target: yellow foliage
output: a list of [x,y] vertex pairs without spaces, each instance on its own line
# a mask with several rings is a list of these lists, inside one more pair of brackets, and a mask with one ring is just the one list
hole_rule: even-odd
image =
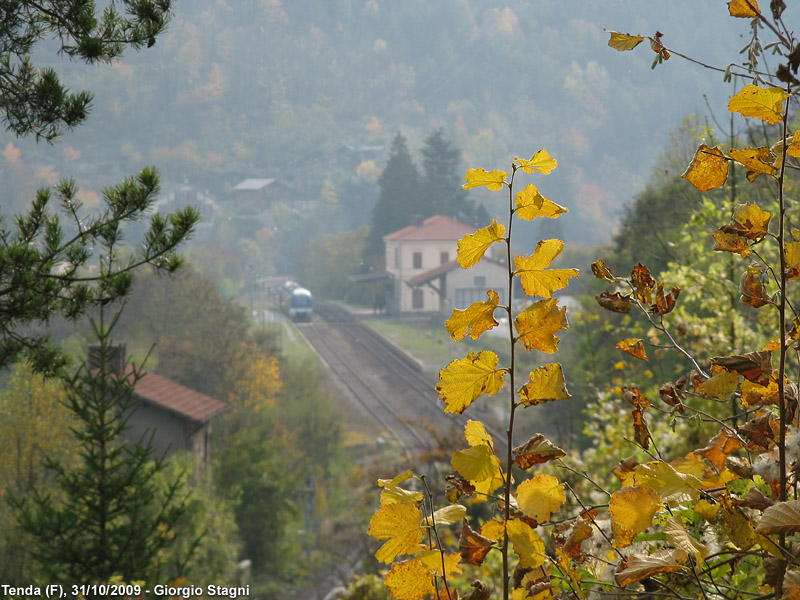
[[704,144],[701,144],[690,164],[681,176],[688,181],[699,190],[704,192],[721,186],[726,182],[728,171],[728,162],[719,148],[710,148]]
[[469,420],[465,426],[465,436],[466,440],[471,447],[482,445],[486,445],[494,449],[494,444],[492,436],[486,431],[484,424],[478,421]]
[[755,174],[764,174],[773,175],[777,172],[778,168],[776,164],[776,156],[769,148],[763,147],[757,148],[748,148],[741,150],[731,149],[728,154],[732,158]]
[[531,174],[535,171],[539,171],[543,174],[549,174],[557,167],[557,163],[556,159],[552,158],[544,148],[534,153],[530,160],[521,159],[515,156],[514,158],[514,162],[518,163],[525,173]]
[[444,369],[440,371],[439,382],[436,388],[440,395],[440,399],[445,403],[445,413],[462,413],[475,399],[484,394],[492,395],[498,392],[503,386],[505,369],[497,369],[498,356],[490,351],[482,351],[477,354],[470,352],[466,358],[454,360]]
[[243,377],[235,382],[234,389],[231,399],[233,405],[239,407],[260,410],[273,407],[282,388],[282,382],[280,374],[280,366],[277,357],[269,356],[259,353],[249,359],[241,354],[245,352],[243,348],[240,353],[241,359],[245,364]]
[[478,187],[485,186],[492,191],[497,191],[501,189],[505,183],[505,179],[508,173],[500,170],[495,170],[488,172],[482,168],[477,169],[469,169],[466,173],[465,179],[467,183],[462,186],[465,189],[472,189]]
[[393,564],[390,572],[385,576],[384,583],[396,600],[420,600],[435,591],[433,578],[427,566],[417,560],[412,559]]
[[729,12],[730,16],[741,18],[754,18],[760,16],[760,9],[757,0],[749,0],[749,6],[747,0],[730,0],[728,3]]
[[527,523],[517,520],[512,520],[507,523],[507,530],[509,538],[513,545],[515,553],[520,557],[519,567],[524,569],[540,567],[544,562],[546,557],[544,543],[538,534]]
[[623,475],[623,486],[648,486],[656,490],[661,495],[661,500],[674,506],[682,502],[689,501],[695,502],[699,499],[702,482],[696,477],[692,475],[678,472],[672,465],[659,460],[655,460],[644,464],[637,465],[633,471]]
[[646,486],[637,486],[633,487],[626,487],[612,494],[609,506],[609,512],[611,516],[611,524],[614,535],[613,545],[617,548],[623,548],[631,545],[635,536],[644,531],[652,524],[652,519],[661,502],[660,496],[653,488]]
[[577,269],[547,269],[564,247],[564,242],[557,239],[539,241],[533,254],[527,257],[517,257],[514,261],[515,275],[520,277],[523,289],[527,295],[550,298],[554,292],[567,286],[570,278],[579,276]]
[[453,468],[472,484],[476,487],[476,492],[482,494],[490,494],[504,483],[503,476],[498,459],[487,445],[479,445],[463,450],[454,451],[451,461]]
[[610,35],[608,46],[619,51],[630,51],[643,41],[644,37],[645,36],[625,34],[614,31],[607,31]]
[[742,235],[750,239],[757,240],[762,239],[768,232],[769,223],[771,219],[771,213],[762,210],[755,202],[744,204],[738,204],[734,209],[733,219],[735,223],[741,231]]
[[648,361],[644,347],[644,343],[642,339],[636,338],[626,338],[616,343],[615,347],[640,360]]
[[421,549],[420,545],[423,535],[423,529],[421,525],[422,514],[419,508],[414,504],[391,503],[382,506],[373,516],[367,533],[378,540],[387,540],[375,555],[378,560],[388,564],[400,555],[413,553]]
[[529,382],[520,389],[519,395],[524,405],[529,406],[540,404],[546,402],[564,400],[572,397],[567,390],[562,368],[559,363],[550,363],[532,370],[529,375]]
[[739,113],[746,117],[757,118],[768,123],[775,124],[782,120],[784,100],[789,97],[782,89],[775,87],[763,88],[753,84],[749,84],[732,97],[728,105],[728,111]]
[[533,220],[538,217],[545,217],[553,219],[568,211],[568,209],[553,202],[540,194],[536,186],[529,184],[523,190],[516,194],[515,198],[516,214],[521,218],[525,220]]
[[488,301],[472,303],[466,310],[454,309],[451,318],[447,320],[446,327],[452,338],[457,341],[462,339],[468,334],[473,339],[478,339],[482,333],[495,327],[498,323],[493,316],[499,302],[499,295],[493,290],[487,290]]
[[465,237],[458,241],[457,260],[462,268],[468,268],[478,263],[491,245],[504,239],[505,231],[505,227],[494,219],[491,225],[481,229],[475,233],[466,235]]
[[536,349],[551,354],[557,351],[559,340],[556,334],[560,331],[569,327],[566,316],[566,307],[558,305],[558,301],[552,298],[544,300],[537,301],[516,317],[515,323],[520,340],[528,350]]
[[698,392],[708,398],[719,399],[725,399],[738,388],[739,374],[735,372],[727,371],[722,371],[714,375],[697,387]]
[[517,500],[520,508],[525,515],[540,523],[548,521],[551,517],[566,501],[563,484],[559,482],[557,478],[548,474],[540,474],[519,484],[517,488]]

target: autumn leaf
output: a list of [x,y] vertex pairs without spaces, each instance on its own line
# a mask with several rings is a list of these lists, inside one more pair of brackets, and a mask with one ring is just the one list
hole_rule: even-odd
[[672,550],[662,550],[649,554],[634,554],[623,559],[618,565],[615,572],[615,581],[622,589],[631,584],[660,574],[682,570],[681,565],[687,560],[687,555],[683,550],[674,549]]
[[593,263],[591,265],[591,269],[596,278],[602,279],[609,282],[615,283],[616,279],[611,271],[604,265],[604,261],[602,259],[598,259]]
[[608,46],[619,51],[629,51],[633,49],[637,46],[644,40],[644,36],[626,34],[614,31],[605,31],[610,34]]
[[794,133],[789,146],[786,149],[786,154],[787,154],[796,158],[800,158],[800,129]]
[[412,559],[393,564],[391,571],[385,576],[384,583],[395,600],[420,600],[435,591],[432,574],[426,566],[417,560]]
[[476,493],[489,494],[504,483],[499,461],[491,449],[485,445],[478,445],[467,449],[455,451],[452,456],[451,464],[454,469],[474,485]]
[[462,339],[469,333],[470,338],[477,340],[482,333],[495,327],[499,324],[494,318],[494,312],[499,303],[499,295],[492,289],[487,291],[488,300],[483,302],[475,302],[464,310],[455,309],[446,323],[446,328],[456,342]]
[[501,189],[505,182],[505,178],[509,173],[499,170],[494,170],[490,172],[485,171],[482,167],[478,169],[469,169],[466,173],[465,178],[467,183],[462,186],[465,189],[472,189],[478,187],[485,186],[492,191],[497,191]]
[[442,572],[442,556],[440,550],[430,550],[421,553],[416,557],[418,561],[428,568],[431,573],[445,578],[450,579],[453,575],[462,573],[462,569],[459,565],[459,554],[446,554],[444,557],[444,572]]
[[560,340],[555,334],[569,327],[566,315],[566,306],[558,306],[558,300],[551,298],[537,301],[516,317],[515,324],[519,338],[528,350],[537,350],[551,354],[556,352]]
[[756,261],[752,261],[749,267],[743,273],[740,280],[739,288],[740,296],[739,300],[743,305],[758,308],[772,303],[762,278],[762,272],[760,264]]
[[760,16],[760,9],[757,0],[732,0],[727,3],[730,16],[741,18],[754,18]]
[[632,413],[634,432],[634,441],[646,450],[649,448],[650,442],[650,434],[644,415],[644,410],[637,408],[632,411]]
[[579,560],[582,554],[582,542],[591,538],[593,534],[593,530],[591,525],[584,521],[578,521],[577,519],[564,544],[563,549],[565,553],[574,560]]
[[800,241],[795,240],[784,244],[784,251],[786,266],[785,272],[787,279],[791,280],[800,278]]
[[730,233],[716,232],[712,234],[715,240],[713,251],[725,251],[738,254],[746,258],[750,253],[750,249],[746,238],[738,233]]
[[626,338],[616,343],[615,347],[640,360],[648,361],[644,347],[644,343],[642,339],[634,338]]
[[766,383],[773,372],[771,361],[772,353],[769,351],[758,351],[739,355],[733,355],[722,357],[715,357],[711,359],[712,366],[719,366],[727,370],[734,371],[743,376],[750,381],[757,383]]
[[494,444],[492,436],[486,431],[484,424],[478,421],[468,420],[465,426],[465,439],[471,447],[482,445],[486,445],[494,449]]
[[507,522],[507,530],[509,538],[514,547],[514,551],[520,558],[519,567],[525,569],[535,568],[544,564],[545,558],[545,548],[544,543],[537,533],[527,524],[521,521],[515,520]]
[[454,503],[460,499],[462,495],[470,496],[475,493],[475,486],[462,477],[452,474],[444,476],[447,483],[445,494],[448,501]]
[[714,374],[700,385],[696,387],[696,391],[707,398],[720,400],[728,398],[737,389],[739,380],[739,373],[724,370]]
[[453,504],[442,508],[435,511],[432,517],[426,517],[424,524],[432,526],[435,522],[436,526],[443,525],[451,525],[460,522],[466,515],[466,507],[459,504]]
[[749,203],[747,204],[738,204],[734,209],[733,221],[730,224],[720,228],[720,231],[727,233],[738,233],[750,239],[757,241],[767,235],[769,223],[771,219],[771,213],[762,210],[756,203]]
[[655,281],[651,277],[649,270],[646,266],[639,263],[633,269],[631,275],[631,283],[633,287],[636,298],[641,302],[645,304],[651,304],[652,300],[652,290],[655,285]]
[[468,268],[478,263],[482,258],[487,250],[491,245],[504,239],[505,231],[505,227],[494,219],[491,225],[481,229],[475,233],[466,235],[465,237],[458,241],[457,260],[462,268]]
[[614,535],[613,547],[618,548],[623,548],[631,545],[635,536],[650,527],[655,512],[661,504],[661,498],[655,490],[647,486],[636,486],[634,487],[626,487],[612,494],[609,506],[609,512],[611,516],[611,524]]
[[763,88],[750,83],[732,97],[728,105],[728,111],[739,113],[746,117],[757,118],[768,123],[775,124],[782,120],[784,100],[789,96],[782,89],[775,87]]
[[722,428],[709,442],[704,448],[695,451],[696,454],[706,458],[720,471],[724,468],[726,460],[728,456],[742,447],[742,443],[734,433],[727,429]]
[[656,316],[662,316],[669,313],[673,310],[678,297],[682,289],[678,287],[673,287],[669,293],[665,294],[662,283],[658,283],[656,287],[655,296],[655,301],[651,306],[649,310],[650,313]]
[[678,472],[673,466],[660,460],[637,465],[632,472],[624,476],[623,484],[627,486],[647,486],[653,488],[660,494],[662,501],[668,502],[672,506],[688,501],[696,502],[699,498],[702,485],[701,480],[692,475]]
[[529,184],[515,196],[516,215],[525,220],[533,220],[539,217],[546,217],[552,219],[556,218],[562,214],[568,212],[568,209],[553,202],[540,194],[536,186]]
[[494,545],[494,540],[488,538],[473,530],[465,518],[462,522],[462,529],[460,537],[459,546],[460,554],[462,563],[481,566],[488,553]]
[[382,506],[373,516],[367,533],[378,540],[389,540],[374,554],[378,560],[385,563],[390,563],[399,555],[413,553],[420,549],[420,545],[423,535],[423,529],[421,525],[422,514],[419,508],[414,504],[391,503]]
[[548,174],[556,168],[557,164],[556,159],[552,158],[545,149],[539,149],[529,160],[521,159],[515,156],[514,158],[514,162],[518,163],[525,173],[531,174],[535,171],[539,171],[543,174]]
[[503,522],[491,519],[485,522],[481,527],[480,531],[481,535],[496,541],[501,540],[505,530]]
[[752,182],[760,174],[774,175],[778,170],[776,163],[777,158],[770,148],[763,147],[757,148],[748,148],[741,150],[731,149],[728,153],[730,157],[748,169],[748,179]]
[[501,389],[504,383],[504,369],[497,369],[498,356],[490,351],[482,351],[477,354],[470,352],[466,358],[454,360],[444,369],[440,371],[439,382],[435,389],[440,393],[440,399],[445,403],[445,413],[461,413],[476,399],[484,394],[493,395]]
[[699,190],[704,192],[724,185],[727,179],[729,165],[721,150],[717,148],[710,148],[702,143],[697,150],[690,164],[681,176]]
[[729,536],[730,540],[734,545],[743,550],[748,549],[757,543],[756,533],[751,522],[741,509],[732,505],[730,498],[723,496],[720,500],[721,509],[718,514],[720,515],[723,528]]
[[400,483],[408,480],[414,478],[413,474],[411,470],[407,471],[397,476],[393,480],[383,479],[379,479],[377,483],[384,488],[381,493],[380,500],[382,505],[398,502],[405,504],[418,504],[422,501],[423,497],[421,492],[412,491],[399,487]]
[[525,407],[552,401],[564,400],[571,397],[567,390],[562,368],[559,363],[550,363],[532,370],[529,375],[529,382],[519,390],[519,395]]
[[525,515],[540,523],[548,521],[551,517],[566,501],[563,484],[559,482],[557,478],[548,474],[539,474],[530,479],[524,481],[517,487],[517,497],[518,505]]
[[512,453],[513,459],[521,469],[527,469],[534,465],[541,464],[560,458],[567,455],[562,449],[555,445],[541,433],[538,433],[525,443],[513,448]]
[[514,261],[515,275],[520,277],[523,289],[527,295],[550,298],[554,292],[567,286],[569,278],[578,276],[578,269],[547,269],[564,247],[564,242],[557,239],[539,241],[533,254],[527,257],[516,257]]
[[774,504],[765,510],[759,523],[755,531],[763,535],[776,534],[788,534],[800,531],[800,500],[790,500],[792,501],[779,502]]
[[708,554],[708,549],[698,540],[689,534],[683,524],[682,518],[679,515],[675,514],[668,517],[662,527],[668,541],[676,548],[690,555],[694,556],[698,563],[702,563]]
[[630,311],[632,306],[630,296],[626,295],[623,296],[619,291],[612,294],[606,291],[601,293],[599,296],[595,296],[596,300],[600,306],[612,312],[626,314]]

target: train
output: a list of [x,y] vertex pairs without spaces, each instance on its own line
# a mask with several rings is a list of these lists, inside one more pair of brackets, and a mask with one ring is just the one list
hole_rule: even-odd
[[282,310],[288,313],[289,317],[295,321],[311,321],[313,312],[313,298],[311,292],[307,289],[302,287],[294,281],[287,281],[281,287],[279,291],[280,305]]

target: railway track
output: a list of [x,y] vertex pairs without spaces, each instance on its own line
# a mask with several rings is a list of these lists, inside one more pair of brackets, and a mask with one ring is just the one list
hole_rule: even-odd
[[[436,382],[421,369],[420,365],[348,311],[335,305],[318,303],[315,309],[319,326],[301,328],[304,333],[309,332],[307,338],[328,364],[334,373],[376,420],[393,433],[408,452],[433,449],[431,435],[421,435],[418,428],[409,423],[426,423],[443,432],[454,428],[461,432],[468,419],[465,415],[445,414],[434,387]],[[505,451],[505,433],[489,427],[489,431],[495,440],[496,451],[502,455]],[[384,386],[364,385],[364,370],[380,374]],[[323,331],[336,332],[338,340]],[[337,341],[342,345],[336,350]],[[370,363],[365,364],[365,355]],[[347,352],[347,345],[353,350]]]

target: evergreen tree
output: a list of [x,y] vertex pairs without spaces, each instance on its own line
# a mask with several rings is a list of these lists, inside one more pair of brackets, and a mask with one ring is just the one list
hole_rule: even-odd
[[409,225],[412,214],[426,214],[425,202],[423,197],[421,177],[410,153],[406,139],[398,132],[393,139],[387,163],[379,178],[379,198],[372,211],[371,229],[365,256],[368,262],[374,257],[383,253],[383,236]]
[[156,583],[161,569],[160,553],[171,544],[175,526],[184,512],[182,477],[174,478],[160,491],[156,475],[165,469],[165,462],[156,457],[152,439],[126,445],[123,438],[129,419],[140,403],[133,393],[136,383],[144,374],[140,367],[124,365],[113,367],[115,351],[110,336],[119,314],[107,325],[101,308],[99,321],[91,321],[98,343],[94,348],[96,365],[85,363],[65,384],[66,394],[63,403],[79,423],[73,430],[80,448],[80,461],[74,469],[68,469],[62,462],[49,457],[46,465],[55,471],[60,494],[58,503],[51,495],[35,492],[31,498],[14,498],[19,526],[34,539],[30,552],[50,582],[65,584],[107,582],[112,575],[121,575],[127,583],[138,580]]

